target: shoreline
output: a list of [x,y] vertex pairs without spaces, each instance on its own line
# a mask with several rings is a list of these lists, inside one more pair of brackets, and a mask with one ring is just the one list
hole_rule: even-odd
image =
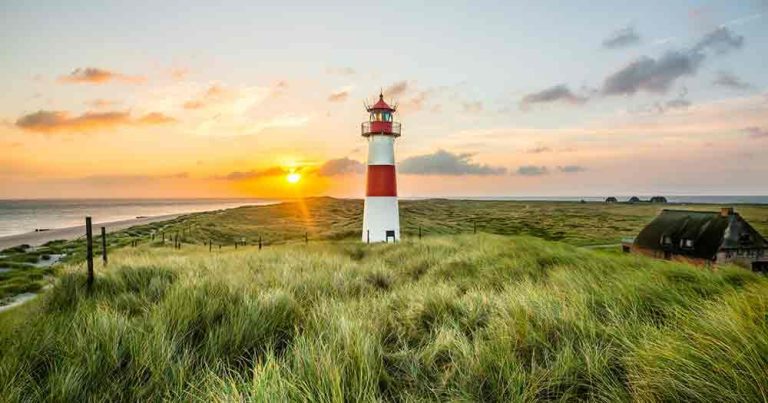
[[[76,239],[85,235],[85,224],[82,225],[55,229],[39,232],[32,231],[25,233],[0,237],[0,250],[26,244],[33,247],[42,245],[48,242],[56,240],[69,240]],[[171,214],[114,221],[93,223],[94,233],[98,233],[97,229],[103,225],[108,233],[125,229],[135,226],[170,220],[186,215],[195,213],[177,213]]]

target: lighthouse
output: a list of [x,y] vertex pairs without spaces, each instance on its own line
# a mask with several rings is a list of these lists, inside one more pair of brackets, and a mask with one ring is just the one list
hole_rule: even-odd
[[400,232],[394,152],[394,140],[401,135],[401,124],[393,121],[396,108],[390,107],[383,98],[381,93],[378,100],[374,105],[365,107],[369,113],[369,120],[361,124],[361,135],[368,140],[368,152],[366,182],[366,193],[364,209],[362,238],[363,242],[397,242],[400,238]]

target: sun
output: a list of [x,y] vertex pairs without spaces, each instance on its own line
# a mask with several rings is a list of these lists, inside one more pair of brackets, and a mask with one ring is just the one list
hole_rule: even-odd
[[301,178],[301,176],[299,173],[293,172],[295,173],[291,173],[286,176],[286,180],[290,183],[294,184],[299,182]]

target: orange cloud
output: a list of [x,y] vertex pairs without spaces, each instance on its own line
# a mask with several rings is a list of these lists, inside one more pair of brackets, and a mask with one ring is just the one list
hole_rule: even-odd
[[78,68],[74,70],[69,74],[59,78],[59,81],[63,83],[78,84],[94,84],[98,85],[113,81],[135,84],[139,84],[146,81],[145,77],[137,76],[131,76],[103,69],[91,67],[87,67],[85,68]]
[[187,69],[183,68],[174,68],[170,70],[170,77],[176,80],[182,80],[186,78],[189,72]]
[[173,123],[177,121],[176,119],[158,112],[153,112],[145,115],[137,120],[136,121],[137,123],[154,125],[161,124]]
[[61,111],[49,111],[41,110],[37,112],[22,116],[16,121],[15,126],[24,130],[43,133],[64,132],[85,132],[122,126],[146,124],[151,125],[170,123],[176,120],[161,113],[150,113],[134,120],[128,112],[89,112],[73,117],[67,112]]
[[85,104],[94,108],[98,108],[98,109],[110,107],[115,106],[121,103],[120,101],[109,100],[105,99],[94,99],[94,100],[86,102],[85,103]]
[[388,87],[383,91],[386,96],[391,97],[396,97],[404,95],[408,89],[408,81],[400,81],[394,83]]
[[290,170],[280,167],[271,167],[261,170],[235,171],[225,175],[212,177],[212,179],[218,179],[238,181],[268,177],[281,176],[285,175],[291,172]]
[[341,102],[345,101],[348,97],[349,95],[349,91],[345,90],[341,90],[333,92],[329,95],[328,100],[330,102]]
[[196,98],[188,101],[183,104],[183,108],[192,110],[197,109],[201,109],[213,104],[229,99],[236,98],[236,94],[226,89],[219,85],[214,84],[207,89],[203,94]]

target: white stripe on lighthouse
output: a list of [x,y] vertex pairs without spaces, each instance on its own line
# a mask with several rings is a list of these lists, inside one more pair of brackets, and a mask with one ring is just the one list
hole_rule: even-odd
[[[400,241],[399,215],[396,185],[396,173],[394,167],[394,137],[390,135],[371,135],[369,141],[367,183],[363,223],[363,231],[362,238],[363,242],[373,242]],[[394,238],[387,239],[387,232],[394,232]]]
[[394,156],[394,137],[389,135],[374,135],[369,138],[369,142],[368,165],[395,165]]
[[366,197],[364,211],[362,242],[386,242],[386,230],[394,231],[395,236],[393,241],[400,241],[400,235],[399,217],[398,206],[398,201],[397,197]]

